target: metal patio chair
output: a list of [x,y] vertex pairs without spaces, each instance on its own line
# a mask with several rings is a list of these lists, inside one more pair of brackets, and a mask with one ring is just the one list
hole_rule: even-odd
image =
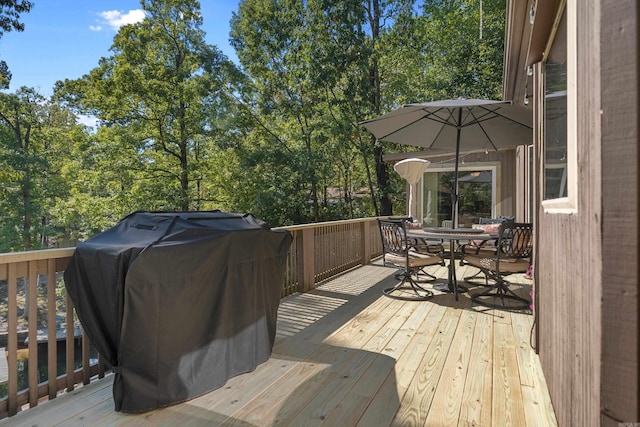
[[[500,227],[497,245],[494,252],[482,251],[476,254],[472,253],[465,253],[464,259],[466,263],[478,268],[485,276],[485,285],[489,287],[484,291],[470,296],[471,300],[478,304],[494,308],[519,309],[528,309],[530,301],[512,291],[509,287],[505,277],[511,274],[526,272],[531,262],[533,250],[533,225],[529,223],[522,223],[504,222]],[[489,286],[489,280],[495,281],[493,285]]]
[[[394,286],[384,289],[383,293],[387,296],[394,298],[408,300],[426,300],[434,294],[418,284],[418,280],[412,277],[422,271],[426,266],[443,265],[443,257],[436,253],[420,252],[414,247],[416,243],[411,239],[407,239],[406,219],[378,219],[379,226],[383,248],[383,265],[393,265],[403,270],[395,276],[400,282]],[[428,274],[431,278],[436,279],[433,275]]]
[[[469,254],[479,257],[492,257],[496,255],[497,241],[497,236],[495,240],[483,240],[478,242],[471,240],[460,246],[460,251],[461,255],[460,262],[460,267],[468,264],[465,259],[466,255]],[[499,228],[500,224],[507,222],[514,222],[513,217],[506,217],[502,216],[497,218],[478,218],[478,223],[472,225],[472,228],[479,228],[485,230],[485,232],[491,232],[495,233]],[[479,269],[474,275],[464,277],[464,281],[471,284],[485,286],[487,283],[487,278],[485,274],[485,283],[479,283],[474,280],[481,278],[479,277],[484,273]]]

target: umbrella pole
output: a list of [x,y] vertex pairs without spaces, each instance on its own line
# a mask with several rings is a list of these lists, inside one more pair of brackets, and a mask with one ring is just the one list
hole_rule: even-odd
[[458,123],[456,127],[457,128],[456,143],[455,166],[454,171],[454,186],[452,194],[452,218],[453,228],[458,228],[458,181],[459,159],[460,147],[461,127],[461,123],[462,109],[458,108]]
[[[458,117],[456,141],[456,150],[454,176],[454,190],[452,193],[452,213],[453,229],[458,228],[458,217],[457,213],[458,209],[458,180],[459,158],[460,145],[461,127],[461,121],[462,111],[459,107],[458,112]],[[453,292],[455,300],[457,301],[459,297],[459,292],[455,268],[455,244],[454,240],[450,240],[450,253],[449,276],[449,286],[453,285]]]

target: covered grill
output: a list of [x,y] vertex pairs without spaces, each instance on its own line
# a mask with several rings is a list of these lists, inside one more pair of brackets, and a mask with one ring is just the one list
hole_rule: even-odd
[[275,338],[276,316],[284,281],[285,262],[292,240],[289,231],[273,230],[250,214],[235,214],[212,211],[208,212],[136,212],[122,219],[116,226],[78,245],[64,275],[65,283],[84,329],[97,349],[106,359],[115,373],[113,393],[116,410],[127,412],[146,411],[187,400],[222,386],[230,377],[253,370],[270,357]]

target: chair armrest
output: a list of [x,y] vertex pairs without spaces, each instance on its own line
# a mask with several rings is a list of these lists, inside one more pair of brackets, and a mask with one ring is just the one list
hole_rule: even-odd
[[496,251],[496,243],[490,246],[486,244],[492,240],[484,240],[479,243],[474,241],[470,241],[467,243],[460,245],[460,251],[464,254],[471,254],[475,255],[479,254],[481,250],[484,251]]
[[411,238],[408,242],[410,247],[414,250],[419,253],[430,254],[442,255],[444,252],[444,247],[441,242],[427,241],[423,239]]

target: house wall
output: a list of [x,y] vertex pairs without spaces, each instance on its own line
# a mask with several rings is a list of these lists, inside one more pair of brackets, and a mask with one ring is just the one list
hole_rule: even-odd
[[[535,266],[538,326],[539,354],[558,422],[560,426],[599,426],[600,391],[602,264],[602,216],[600,118],[598,112],[600,104],[598,17],[592,1],[575,1],[577,16],[568,15],[567,20],[576,20],[580,42],[577,47],[578,74],[576,87],[577,101],[577,181],[577,203],[575,210],[565,213],[550,212],[540,204],[537,217],[536,254]],[[544,93],[536,92],[537,113],[538,165],[543,157],[543,136],[539,132],[542,121],[540,105]],[[542,173],[539,173],[537,189],[542,190]],[[568,55],[575,51],[569,44]],[[542,67],[538,66],[535,71],[541,73]]]
[[[499,184],[497,189],[496,200],[496,209],[497,215],[510,216],[516,216],[517,192],[518,182],[516,178],[516,149],[495,152],[481,153],[471,153],[464,156],[465,167],[474,164],[499,164],[497,171]],[[435,162],[442,161],[437,159],[433,159],[426,158]],[[516,219],[521,221],[521,218]]]
[[[528,146],[517,147],[515,160],[516,162],[516,177],[515,184],[516,212],[515,217],[522,222],[534,222],[533,213],[531,207],[534,195],[532,192],[532,182],[534,179],[530,157],[531,155]],[[535,202],[533,206],[537,205]]]
[[640,350],[639,327],[638,235],[639,227],[638,208],[639,120],[639,66],[638,17],[640,9],[637,0],[606,0],[600,2],[601,20],[601,49],[602,112],[602,231],[603,237],[602,338],[601,400],[602,426],[618,426],[618,422],[640,422],[640,370],[638,364]]
[[[638,337],[638,106],[638,6],[635,0],[573,0],[577,30],[577,206],[573,212],[551,213],[538,204],[536,224],[535,286],[536,290],[537,341],[541,361],[559,426],[617,426],[619,422],[640,422],[638,385],[640,381],[638,365],[639,342]],[[541,65],[535,66],[536,86],[534,109],[537,171],[541,170],[541,101],[543,94],[539,90]],[[539,175],[537,188],[542,189]],[[535,200],[542,199],[539,190]],[[539,0],[538,8],[546,3]]]
[[[499,174],[498,179],[499,183],[496,196],[497,204],[496,210],[498,215],[511,216],[515,216],[518,221],[525,220],[517,216],[516,208],[518,199],[525,196],[516,191],[520,184],[516,176],[516,149],[512,150],[494,151],[464,154],[464,165],[468,166],[472,164],[483,165],[489,164],[492,165],[499,164],[497,172]],[[417,151],[418,152],[392,154],[383,156],[385,162],[393,163],[408,158],[419,158],[429,160],[435,165],[454,165],[455,154],[433,156],[424,151]],[[422,203],[422,187],[419,183],[417,190],[417,203]],[[408,184],[406,190],[408,195],[409,189]]]

